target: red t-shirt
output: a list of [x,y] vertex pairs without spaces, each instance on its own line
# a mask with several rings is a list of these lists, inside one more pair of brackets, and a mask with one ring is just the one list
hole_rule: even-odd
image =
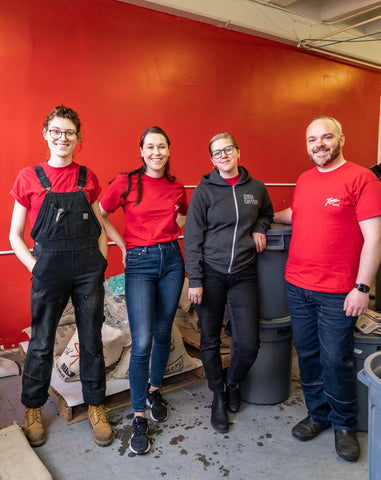
[[[23,206],[29,210],[31,225],[33,226],[35,222],[46,193],[41,184],[33,167],[26,167],[20,171],[10,192],[13,197]],[[79,169],[79,164],[73,162],[67,166],[59,168],[50,166],[47,161],[40,163],[46,173],[52,185],[52,192],[74,192],[78,190],[77,186]],[[83,189],[91,205],[97,200],[101,190],[97,177],[88,167],[87,169],[87,179],[85,188]]]
[[361,221],[381,215],[381,182],[370,170],[347,161],[344,165],[330,172],[320,172],[316,167],[302,174],[297,181],[291,205],[292,212],[292,235],[285,277],[288,282],[305,289],[329,293],[348,293],[354,286],[358,270],[363,238],[359,225]]
[[229,184],[233,186],[237,184],[240,179],[240,174],[237,175],[237,176],[229,178],[224,178],[225,181],[229,183]]
[[102,208],[109,213],[114,212],[117,208],[122,207],[125,214],[125,227],[123,237],[126,243],[126,250],[139,246],[148,246],[175,240],[179,237],[180,229],[175,220],[179,213],[185,215],[188,207],[186,195],[184,186],[177,181],[169,182],[165,176],[154,178],[143,174],[142,179],[142,186],[143,190],[141,202],[136,206],[138,175],[131,176],[131,189],[126,200],[121,195],[127,190],[128,178],[126,174],[119,174],[109,187],[101,201]]

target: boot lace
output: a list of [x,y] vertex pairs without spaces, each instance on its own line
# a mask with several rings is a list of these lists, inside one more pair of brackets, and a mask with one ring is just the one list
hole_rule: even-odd
[[29,426],[36,422],[38,423],[42,423],[41,412],[41,408],[28,408],[27,410],[26,408],[26,413],[27,423]]
[[90,418],[95,425],[99,423],[99,422],[108,423],[107,419],[106,414],[109,410],[102,404],[103,405],[95,406],[90,406],[89,409]]

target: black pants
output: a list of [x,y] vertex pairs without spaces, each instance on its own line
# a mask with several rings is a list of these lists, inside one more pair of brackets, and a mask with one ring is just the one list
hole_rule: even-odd
[[222,274],[204,263],[203,294],[202,303],[196,307],[199,319],[201,333],[200,352],[209,387],[213,391],[224,391],[224,378],[220,353],[220,338],[224,315],[225,306],[227,303],[232,339],[232,349],[231,360],[227,375],[226,383],[234,387],[243,380],[257,357],[259,346],[259,312],[256,276],[256,269],[254,264],[234,275]]
[[100,405],[104,401],[106,385],[101,329],[104,319],[104,273],[107,263],[97,246],[74,251],[56,252],[40,252],[37,245],[34,254],[38,260],[33,270],[31,305],[32,315],[31,328],[32,332],[24,368],[22,386],[22,403],[29,408],[40,408],[47,400],[52,368],[56,329],[60,318],[70,296],[74,305],[80,345],[80,375],[84,402],[91,405]]

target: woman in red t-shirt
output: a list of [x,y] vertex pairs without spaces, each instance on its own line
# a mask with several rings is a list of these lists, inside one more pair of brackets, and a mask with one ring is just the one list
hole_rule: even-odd
[[[101,211],[108,236],[118,245],[122,252],[122,260],[125,267],[125,294],[132,341],[129,374],[131,399],[134,416],[130,446],[131,452],[142,454],[149,452],[148,425],[145,413],[146,404],[151,408],[150,416],[155,421],[162,422],[168,418],[168,408],[160,393],[160,388],[170,353],[172,325],[184,281],[184,262],[177,239],[184,224],[187,210],[187,201],[184,186],[176,181],[169,171],[169,150],[170,142],[165,132],[160,127],[152,127],[143,132],[140,143],[143,165],[138,169],[128,173],[119,174],[111,184],[101,202]],[[108,215],[121,206],[126,216],[123,238],[109,220]],[[151,361],[151,375],[149,379],[150,359]]]
[[[104,274],[107,264],[107,237],[102,225],[102,220],[97,199],[100,189],[97,178],[92,171],[72,161],[73,153],[77,144],[81,140],[80,121],[76,112],[60,104],[48,115],[44,124],[43,134],[50,151],[50,158],[36,167],[27,167],[20,171],[11,192],[15,200],[10,233],[10,243],[17,257],[33,275],[31,298],[31,334],[23,374],[21,402],[25,405],[24,431],[31,445],[38,446],[45,442],[46,436],[41,419],[41,408],[47,400],[53,361],[53,350],[58,322],[70,297],[75,308],[80,347],[80,375],[84,402],[89,405],[89,419],[94,431],[94,441],[104,447],[112,442],[112,431],[107,419],[103,405],[106,387],[105,369],[101,331],[104,318]],[[33,227],[31,233],[34,242],[33,255],[23,239],[28,213]]]

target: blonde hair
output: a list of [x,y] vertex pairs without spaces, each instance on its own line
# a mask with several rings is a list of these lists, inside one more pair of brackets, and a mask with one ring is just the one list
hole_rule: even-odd
[[239,148],[236,141],[232,135],[226,132],[222,132],[224,133],[220,133],[213,136],[209,143],[209,153],[211,154],[212,152],[211,147],[214,142],[221,139],[226,138],[230,139],[233,145],[238,149],[240,149]]

